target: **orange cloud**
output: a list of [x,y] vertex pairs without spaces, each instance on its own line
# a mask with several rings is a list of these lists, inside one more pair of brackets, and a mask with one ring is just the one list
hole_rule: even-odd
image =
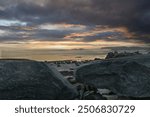
[[119,32],[123,34],[126,38],[134,38],[134,36],[135,38],[134,33],[130,33],[126,27],[121,27],[113,28],[106,26],[101,26],[97,25],[96,28],[92,29],[91,30],[80,33],[72,33],[68,35],[67,35],[63,38],[68,40],[72,39],[70,40],[75,40],[76,38],[81,40],[85,37],[89,36],[93,36],[97,34],[108,32]]

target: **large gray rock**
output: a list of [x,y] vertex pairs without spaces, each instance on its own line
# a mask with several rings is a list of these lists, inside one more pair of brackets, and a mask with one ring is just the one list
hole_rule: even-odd
[[150,97],[150,55],[138,55],[140,56],[135,56],[119,58],[106,60],[89,64],[81,67],[77,69],[76,74],[76,80],[85,84],[95,86],[93,87],[100,88],[104,88],[109,89],[113,92],[120,96],[139,97]]
[[133,53],[127,52],[122,52],[118,53],[116,50],[115,52],[110,52],[107,54],[105,59],[115,58],[126,57],[131,56],[140,55],[142,54],[138,52],[138,51]]
[[77,96],[77,92],[71,84],[66,80],[65,80],[59,72],[42,62],[31,61],[27,60],[0,60],[0,99],[27,99],[31,100],[35,99],[39,100],[40,99],[44,100],[44,99],[48,100],[53,99],[73,99]]

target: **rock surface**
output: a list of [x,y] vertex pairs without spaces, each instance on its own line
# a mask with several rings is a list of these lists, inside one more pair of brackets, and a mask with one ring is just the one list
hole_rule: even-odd
[[14,100],[20,99],[27,100],[25,99],[34,100],[32,99],[41,100],[62,99],[72,99],[76,98],[77,94],[77,92],[71,84],[65,79],[62,76],[59,72],[42,62],[39,62],[27,60],[0,60],[0,99],[6,99],[4,100],[11,99],[16,99]]
[[98,88],[110,89],[113,92],[119,96],[133,97],[137,97],[141,98],[146,97],[150,97],[150,55],[148,54],[146,55],[141,55],[126,57],[111,59],[93,63],[79,67],[76,71],[75,75],[78,82],[82,82],[84,84],[90,85],[95,87]]
[[138,52],[138,51],[133,53],[127,52],[123,52],[119,53],[116,51],[114,52],[110,52],[107,54],[105,59],[116,58],[124,57],[131,56],[140,55],[142,54]]

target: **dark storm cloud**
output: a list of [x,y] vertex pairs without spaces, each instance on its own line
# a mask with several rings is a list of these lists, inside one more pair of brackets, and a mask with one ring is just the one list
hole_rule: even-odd
[[[150,37],[148,36],[143,36],[150,34],[150,0],[36,0],[38,1],[32,0],[0,0],[1,4],[0,9],[0,18],[3,19],[14,19],[24,21],[28,23],[28,25],[37,25],[47,23],[59,23],[66,22],[64,23],[82,24],[90,26],[97,25],[106,25],[110,27],[121,27],[119,26],[127,27],[130,32],[134,32],[135,34],[134,39],[148,43],[150,43]],[[99,37],[105,37],[101,34],[95,36]],[[44,34],[44,32],[39,32],[38,36],[42,34],[40,33]],[[87,41],[93,37],[89,36],[91,37],[87,37]],[[59,35],[58,33],[58,38],[62,37]],[[45,34],[45,35],[50,36],[49,34]],[[97,38],[93,38],[94,41]],[[55,32],[54,35],[56,34]]]
[[63,41],[65,36],[66,35],[71,33],[71,31],[67,31],[51,30],[46,30],[42,29],[44,30],[36,29],[31,30],[25,29],[20,29],[20,27],[15,27],[17,26],[11,27],[0,26],[0,30],[3,30],[4,32],[5,33],[0,35],[0,40],[1,42],[8,41],[26,41],[30,40],[41,41]]
[[102,32],[104,33],[99,33],[93,36],[89,36],[85,37],[85,39],[83,40],[88,41],[93,41],[100,40],[113,41],[118,41],[116,40],[122,41],[126,41],[125,37],[123,36],[124,34],[120,32]]
[[50,30],[38,30],[36,31],[29,37],[35,40],[39,40],[43,41],[41,40],[46,41],[63,41],[64,40],[64,36],[70,32],[64,31],[52,30],[48,31]]

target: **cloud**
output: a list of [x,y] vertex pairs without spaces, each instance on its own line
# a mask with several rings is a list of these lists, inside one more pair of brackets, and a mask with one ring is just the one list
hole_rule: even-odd
[[[0,18],[4,20],[13,20],[21,22],[26,22],[28,26],[34,27],[35,26],[39,26],[47,24],[63,24],[84,25],[88,27],[104,26],[108,26],[109,28],[113,28],[126,27],[129,33],[131,33],[132,37],[128,37],[125,33],[115,32],[110,32],[110,31],[97,34],[93,35],[86,36],[82,41],[94,41],[98,39],[105,39],[108,41],[118,40],[127,41],[133,40],[148,43],[150,43],[150,35],[149,37],[150,31],[150,0],[123,0],[125,1],[119,0],[77,0],[35,0],[0,0],[1,3],[0,8]],[[42,29],[31,32],[35,34],[30,34],[31,38],[35,38],[33,37],[44,39],[47,37],[50,38],[50,37],[56,40],[62,40],[66,36],[71,35],[69,34],[73,32],[66,31],[62,32],[57,30],[53,31],[45,30],[46,29]],[[74,32],[75,33],[81,33],[85,31],[85,29],[81,29],[84,31]],[[57,25],[58,29],[60,27]],[[16,36],[13,37],[16,38]]]
[[130,41],[133,42],[133,36],[135,39],[134,34],[130,33],[127,28],[123,27],[119,27],[115,28],[107,26],[97,26],[95,27],[91,27],[91,28],[89,27],[83,32],[72,33],[64,37],[64,38],[70,40],[68,39],[73,40],[80,41],[89,42],[100,41],[98,40],[105,41],[115,41],[130,42]]
[[118,51],[123,51],[134,52],[138,51],[142,53],[146,53],[150,51],[150,47],[146,46],[148,47],[141,47],[137,46],[131,47],[123,46],[120,46],[116,47],[104,47],[100,49],[105,50]]
[[[67,35],[69,35],[74,32],[74,33],[77,32],[79,33],[80,32],[86,31],[86,26],[81,25],[67,24],[46,24],[31,26],[25,26],[23,25],[21,26],[17,24],[18,25],[1,25],[0,28],[0,42],[6,42],[11,41],[13,44],[13,41],[27,41],[25,42],[32,41],[62,41],[64,40],[65,42],[65,38],[63,38]],[[11,24],[11,22],[8,23]],[[67,41],[69,41],[68,39]]]

